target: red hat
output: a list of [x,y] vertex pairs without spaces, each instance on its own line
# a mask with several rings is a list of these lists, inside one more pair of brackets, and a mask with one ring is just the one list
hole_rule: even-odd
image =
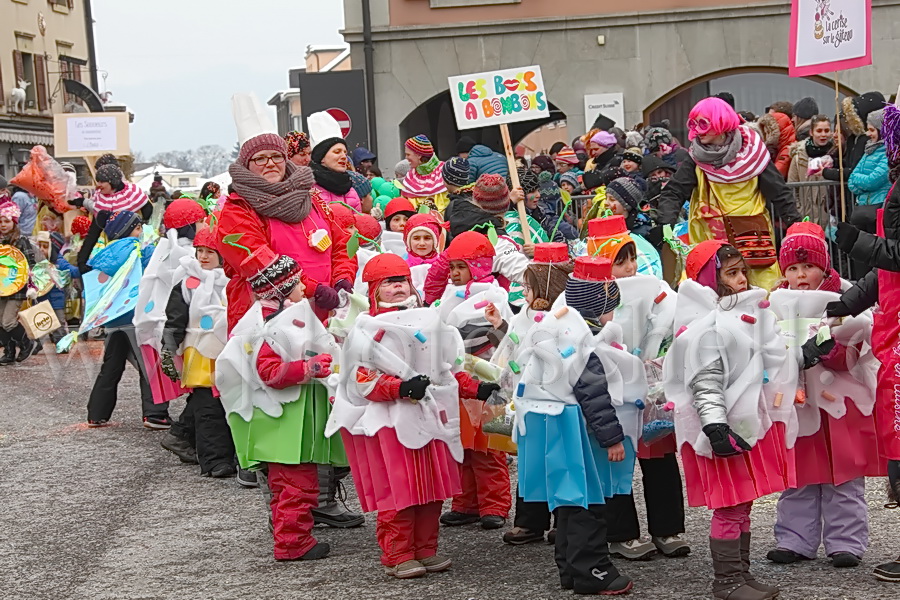
[[465,261],[482,258],[495,256],[495,250],[489,239],[483,234],[472,231],[467,231],[453,238],[447,250],[447,255],[449,260],[460,260]]
[[164,224],[167,229],[177,229],[198,222],[203,221],[207,215],[205,210],[201,207],[199,203],[189,198],[180,198],[175,200],[165,209],[164,218]]
[[588,223],[588,233],[587,246],[588,254],[592,256],[599,255],[614,261],[622,248],[628,244],[634,242],[627,227],[625,217],[621,215],[591,219]]
[[238,157],[238,163],[248,169],[250,161],[256,153],[266,150],[276,151],[282,154],[287,158],[288,154],[288,148],[285,140],[275,133],[262,133],[245,141],[241,146]]
[[389,223],[393,216],[399,213],[410,213],[406,216],[411,216],[417,212],[411,201],[403,197],[397,197],[390,201],[385,207],[384,214],[385,222]]
[[91,220],[89,217],[81,215],[74,218],[71,224],[71,230],[73,235],[86,236],[90,230]]
[[535,245],[533,262],[545,264],[556,263],[569,263],[569,258],[568,245],[564,243],[539,243]]
[[700,243],[691,250],[686,259],[685,270],[688,278],[696,281],[703,267],[715,256],[719,249],[729,244],[728,242],[719,240],[707,240]]
[[382,232],[382,228],[379,222],[375,218],[368,214],[362,213],[356,213],[354,216],[355,225],[360,235],[373,241],[377,241]]
[[828,245],[826,240],[824,231],[818,224],[811,222],[801,222],[793,224],[788,230],[787,234],[782,243],[779,255],[779,264],[783,271],[792,265],[800,263],[810,263],[828,272],[831,267]]
[[561,162],[566,163],[572,165],[577,165],[579,162],[579,160],[573,149],[569,146],[564,146],[557,154],[555,160]]
[[218,252],[218,246],[214,229],[206,226],[201,226],[196,233],[193,242],[193,247],[197,248],[202,247],[208,248]]
[[439,244],[443,238],[442,233],[444,232],[441,221],[434,214],[429,212],[416,214],[409,218],[405,226],[404,233],[404,242],[409,249],[409,241],[414,232],[428,232],[434,239],[435,250],[439,250]]
[[333,202],[329,204],[329,206],[334,218],[335,223],[340,227],[346,229],[355,225],[354,211],[340,202]]
[[580,256],[575,258],[575,267],[572,277],[579,280],[600,282],[613,280],[612,271],[613,262],[608,258],[596,256]]
[[411,276],[410,268],[406,261],[396,254],[386,253],[382,253],[368,260],[363,270],[362,281],[370,284],[379,282],[390,277]]

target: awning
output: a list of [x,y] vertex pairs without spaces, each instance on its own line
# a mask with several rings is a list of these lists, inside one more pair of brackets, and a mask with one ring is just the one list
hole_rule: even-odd
[[52,133],[16,130],[9,130],[0,128],[0,142],[5,143],[29,145],[36,145],[53,146],[54,142],[54,137]]

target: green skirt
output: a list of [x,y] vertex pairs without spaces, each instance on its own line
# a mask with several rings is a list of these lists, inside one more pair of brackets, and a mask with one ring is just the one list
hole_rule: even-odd
[[271,417],[256,407],[249,423],[235,413],[228,414],[228,419],[239,463],[242,468],[249,469],[263,462],[290,464],[313,463],[340,466],[348,466],[348,461],[340,435],[324,438],[324,430],[331,411],[327,389],[319,383],[301,385],[300,396],[296,401],[283,405],[283,414],[277,418]]

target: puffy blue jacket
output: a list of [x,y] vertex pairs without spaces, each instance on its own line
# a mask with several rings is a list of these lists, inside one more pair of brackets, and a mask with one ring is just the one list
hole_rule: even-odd
[[498,174],[506,178],[509,173],[508,162],[504,156],[493,151],[485,145],[477,144],[470,150],[468,158],[470,170],[469,171],[469,183],[474,183],[482,174]]
[[[115,275],[118,270],[124,266],[131,254],[135,249],[137,238],[129,237],[112,242],[90,259],[88,264],[91,268],[99,270],[111,277]],[[113,328],[131,325],[135,312],[131,311],[103,325],[108,328]],[[141,250],[142,267],[146,268],[156,246],[150,245]]]
[[883,142],[877,145],[873,152],[864,154],[853,170],[848,181],[848,187],[856,196],[856,204],[862,206],[883,204],[891,188],[891,183],[889,179],[889,169],[885,146]]

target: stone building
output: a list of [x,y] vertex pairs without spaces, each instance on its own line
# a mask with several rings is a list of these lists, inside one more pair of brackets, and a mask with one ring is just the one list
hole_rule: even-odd
[[[812,96],[818,100],[821,112],[834,115],[834,82],[823,78],[793,79],[786,77],[791,0],[559,0],[370,0],[378,151],[383,165],[400,159],[403,140],[420,132],[430,136],[442,157],[452,154],[458,136],[447,90],[447,76],[537,64],[541,66],[551,108],[551,123],[567,122],[571,137],[585,131],[585,95],[622,94],[625,127],[669,118],[677,135],[682,132],[687,111],[696,100],[718,91],[732,91],[738,108],[760,114],[772,101]],[[897,89],[900,60],[900,0],[874,0],[873,65],[841,73],[841,93],[854,93],[880,89],[887,97]],[[363,4],[360,0],[344,0],[345,23],[344,38],[350,44],[352,64],[364,65]],[[516,142],[544,122],[534,121],[511,128]],[[466,133],[497,145],[497,132],[472,130]]]

